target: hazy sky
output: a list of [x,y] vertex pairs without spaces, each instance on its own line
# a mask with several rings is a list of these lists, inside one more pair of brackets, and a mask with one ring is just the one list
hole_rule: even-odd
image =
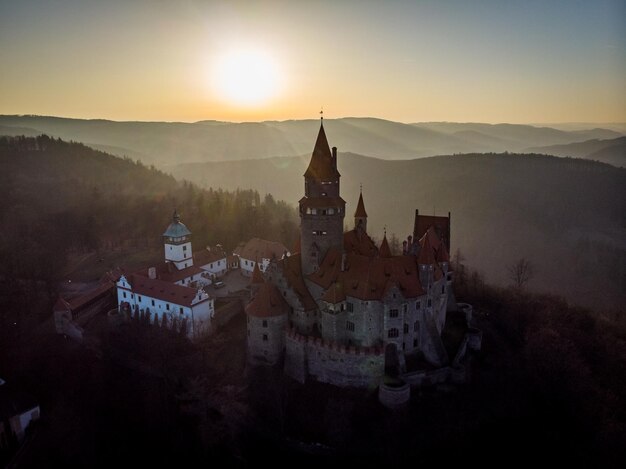
[[[254,1],[65,0],[0,0],[0,114],[40,114],[122,120],[260,120],[316,117],[322,105],[327,117],[372,116],[407,122],[426,121],[537,122],[626,122],[626,0],[560,1],[545,0],[503,1]],[[243,63],[231,68],[228,60],[242,56]],[[246,66],[249,54],[257,57]],[[248,70],[260,61],[260,69]]]

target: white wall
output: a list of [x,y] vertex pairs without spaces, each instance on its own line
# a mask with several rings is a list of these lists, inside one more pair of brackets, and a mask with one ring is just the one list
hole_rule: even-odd
[[212,318],[214,314],[214,300],[207,295],[203,290],[201,293],[196,292],[195,297],[190,307],[148,296],[134,293],[123,275],[117,283],[118,306],[125,302],[129,303],[133,313],[136,306],[141,310],[150,310],[152,321],[156,317],[161,323],[165,314],[170,322],[175,318],[179,320],[187,319],[188,323],[192,325],[189,330],[189,335],[197,335],[208,330]]
[[227,267],[227,262],[226,257],[218,260],[207,264],[201,265],[199,267],[204,270],[208,272],[217,276],[220,276],[226,273]]
[[192,266],[193,265],[192,250],[191,242],[189,241],[182,244],[171,244],[165,243],[164,246],[165,260],[175,263],[178,268],[181,269]]

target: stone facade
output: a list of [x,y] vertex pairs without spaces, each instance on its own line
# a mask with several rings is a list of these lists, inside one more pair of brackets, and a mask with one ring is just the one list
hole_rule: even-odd
[[[402,255],[393,255],[385,236],[380,246],[376,246],[367,233],[367,216],[362,193],[355,214],[355,229],[343,234],[345,203],[341,197],[336,149],[330,150],[322,125],[305,176],[305,195],[299,202],[301,223],[300,244],[301,252],[270,262],[265,271],[264,279],[283,304],[281,316],[268,310],[277,308],[278,301],[263,303],[258,293],[253,293],[248,312],[248,347],[252,362],[259,359],[267,363],[278,363],[284,357],[284,373],[302,383],[309,379],[340,386],[370,388],[380,386],[380,401],[392,408],[407,402],[411,387],[448,381],[458,382],[466,377],[465,362],[467,351],[480,349],[480,335],[469,329],[454,356],[450,358],[442,338],[449,311],[456,312],[455,320],[463,314],[469,328],[472,307],[464,304],[457,308],[452,289],[453,274],[449,269],[449,228],[449,217],[429,217],[426,226],[416,211],[415,227],[427,226],[424,232],[414,232],[403,245]],[[415,369],[415,363],[424,363],[423,369]]]
[[285,330],[287,323],[287,315],[281,315],[273,317],[256,317],[252,315],[247,315],[247,341],[249,360],[255,364],[265,364],[274,365],[281,359],[285,346]]

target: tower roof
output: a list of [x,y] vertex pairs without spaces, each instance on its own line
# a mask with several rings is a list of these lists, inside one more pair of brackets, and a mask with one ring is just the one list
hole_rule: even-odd
[[189,229],[182,223],[180,221],[180,216],[175,209],[172,219],[172,223],[168,226],[166,230],[163,234],[164,237],[170,237],[175,238],[190,235],[191,233]]
[[328,141],[322,123],[321,125],[309,165],[304,175],[306,177],[310,177],[321,180],[326,180],[341,176],[340,175],[333,160],[333,159]]
[[270,283],[263,283],[256,294],[245,308],[246,313],[249,315],[261,318],[265,318],[283,315],[289,313],[289,306],[284,299],[276,287]]
[[386,233],[385,233],[379,249],[379,257],[386,258],[391,258],[392,254],[386,237]]
[[421,247],[418,256],[418,264],[427,265],[432,265],[436,263],[435,258],[435,251],[433,246],[431,242],[431,237],[428,231],[419,241]]
[[358,202],[354,217],[367,217],[367,214],[365,209],[362,195],[362,191],[361,191]]
[[251,280],[251,284],[259,284],[264,283],[264,279],[262,274],[258,266],[258,260],[255,264],[253,271]]

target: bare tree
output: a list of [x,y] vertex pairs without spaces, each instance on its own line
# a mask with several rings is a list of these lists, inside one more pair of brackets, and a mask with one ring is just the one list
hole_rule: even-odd
[[535,269],[533,265],[530,261],[525,258],[521,258],[513,264],[507,267],[509,278],[513,283],[515,287],[520,289],[524,288],[529,281],[535,276]]

